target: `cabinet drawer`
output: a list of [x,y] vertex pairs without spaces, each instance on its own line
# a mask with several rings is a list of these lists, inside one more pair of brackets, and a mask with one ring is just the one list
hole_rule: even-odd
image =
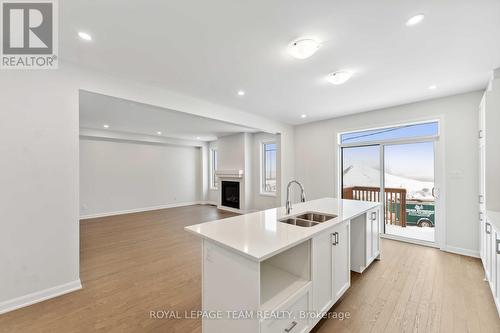
[[304,293],[293,299],[284,306],[277,310],[278,313],[290,313],[290,316],[286,315],[285,317],[268,319],[261,322],[261,333],[301,333],[309,331],[309,321],[307,318],[307,313],[310,309],[311,298],[310,289]]

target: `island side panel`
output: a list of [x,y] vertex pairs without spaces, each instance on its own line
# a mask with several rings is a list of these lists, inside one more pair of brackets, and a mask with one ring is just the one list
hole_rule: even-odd
[[258,262],[249,259],[207,240],[203,240],[202,247],[202,309],[208,313],[218,312],[223,314],[224,319],[202,319],[203,333],[237,332],[242,333],[259,333],[259,322],[257,318],[240,320],[232,318],[227,311],[253,311],[254,316],[259,309],[260,281],[260,266]]

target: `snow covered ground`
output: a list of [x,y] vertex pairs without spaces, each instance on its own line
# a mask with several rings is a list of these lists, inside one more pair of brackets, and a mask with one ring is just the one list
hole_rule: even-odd
[[385,228],[386,234],[398,236],[407,238],[427,241],[434,242],[435,240],[435,228],[429,227],[408,226],[404,228],[396,225],[385,224]]
[[[421,200],[428,201],[433,201],[432,190],[434,186],[433,182],[424,181],[393,175],[386,173],[385,176],[385,186],[389,188],[405,188],[407,191],[407,199]],[[343,187],[359,186],[371,186],[380,187],[380,170],[365,165],[353,164],[344,170]]]

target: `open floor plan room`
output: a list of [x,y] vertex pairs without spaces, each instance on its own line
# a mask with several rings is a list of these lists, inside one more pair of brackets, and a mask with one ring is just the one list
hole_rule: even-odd
[[[150,312],[167,311],[173,307],[181,312],[201,309],[201,280],[199,243],[195,239],[184,232],[183,228],[193,223],[228,217],[235,215],[209,206],[198,205],[87,220],[81,223],[81,273],[84,289],[4,315],[0,319],[1,332],[87,332],[92,331],[115,332],[155,332],[198,332],[201,328],[201,319],[165,319],[156,313],[153,318]],[[350,313],[350,319],[321,321],[316,332],[399,332],[407,330],[422,332],[494,332],[500,330],[500,324],[487,286],[482,282],[483,272],[478,260],[425,247],[383,239],[381,246],[385,259],[377,262],[363,274],[351,273],[352,285],[344,297],[331,310],[341,313]]]
[[108,1],[0,0],[0,245],[0,333],[135,332],[213,333],[404,332],[500,332],[500,130],[500,2],[496,0],[366,0],[350,1],[262,0]]

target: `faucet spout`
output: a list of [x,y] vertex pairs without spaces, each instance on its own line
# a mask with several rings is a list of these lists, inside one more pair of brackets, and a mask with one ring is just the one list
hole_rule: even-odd
[[301,193],[301,202],[305,202],[306,200],[306,198],[304,188],[302,184],[298,181],[297,180],[293,180],[288,183],[287,188],[286,207],[286,214],[290,214],[290,213],[292,209],[292,205],[290,199],[290,191],[291,185],[295,183],[296,184],[300,187]]

